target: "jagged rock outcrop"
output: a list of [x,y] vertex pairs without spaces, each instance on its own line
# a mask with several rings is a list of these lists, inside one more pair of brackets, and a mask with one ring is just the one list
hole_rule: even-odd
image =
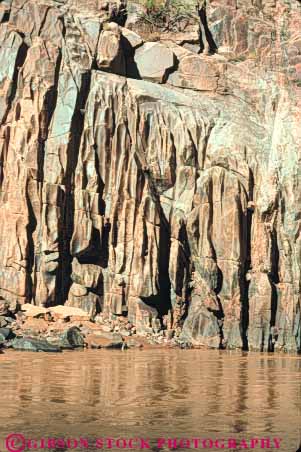
[[175,31],[174,25],[150,30],[143,18],[147,10],[129,1],[44,0],[4,0],[0,5],[0,308],[15,311],[16,305],[28,303],[46,307],[64,304],[85,310],[92,317],[100,312],[129,318],[132,323],[150,330],[162,327],[172,330],[181,342],[214,347],[297,352],[301,349],[300,287],[301,249],[300,221],[301,217],[300,127],[301,107],[301,4],[296,0],[276,0],[272,2],[223,0],[209,1],[204,12],[188,15]]

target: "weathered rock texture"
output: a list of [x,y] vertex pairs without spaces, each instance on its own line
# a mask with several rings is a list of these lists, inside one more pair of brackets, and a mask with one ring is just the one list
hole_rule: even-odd
[[205,18],[200,13],[201,33],[198,24],[185,24],[176,31],[157,31],[156,37],[148,36],[132,1],[126,23],[125,2],[92,0],[5,0],[0,3],[0,293],[3,306],[28,303],[47,307],[62,304],[83,309],[93,316],[100,312],[128,316],[131,321],[158,328],[158,319],[184,342],[213,347],[300,352],[301,344],[300,295],[301,269],[301,4],[296,0],[220,0],[207,2]]

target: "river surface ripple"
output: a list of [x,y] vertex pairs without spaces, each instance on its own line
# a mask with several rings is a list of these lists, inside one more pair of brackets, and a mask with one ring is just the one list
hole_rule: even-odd
[[[61,438],[132,438],[136,437],[149,438],[154,441],[158,438],[227,438],[278,437],[282,438],[281,452],[296,452],[301,440],[301,358],[295,356],[195,350],[153,350],[107,351],[103,350],[70,352],[59,354],[50,354],[8,351],[0,356],[0,452],[6,451],[5,439],[8,434],[15,432],[21,433],[27,438],[39,439],[52,437]],[[197,450],[219,450],[201,448]]]

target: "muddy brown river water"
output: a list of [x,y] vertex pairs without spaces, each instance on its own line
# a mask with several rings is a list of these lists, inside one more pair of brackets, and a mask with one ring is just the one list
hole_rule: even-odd
[[[22,437],[26,438],[26,450],[67,450],[71,448],[75,450],[107,450],[117,451],[126,446],[146,451],[148,442],[152,451],[169,450],[175,445],[176,450],[222,450],[235,450],[227,447],[229,439],[238,441],[236,450],[278,450],[288,452],[297,452],[301,439],[301,357],[235,353],[213,351],[165,349],[160,350],[100,351],[82,351],[51,355],[9,351],[0,356],[0,452],[6,452],[6,437],[14,432],[24,436],[14,438],[9,448],[16,451],[25,449]],[[273,438],[281,438],[281,448],[276,448]],[[64,439],[65,443],[49,443],[49,439]],[[271,438],[271,444],[256,441]],[[172,445],[167,439],[177,440]],[[77,446],[72,440],[81,441]]]

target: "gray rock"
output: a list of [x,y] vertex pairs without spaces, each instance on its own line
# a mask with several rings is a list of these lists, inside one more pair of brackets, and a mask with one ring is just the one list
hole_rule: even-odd
[[143,43],[143,39],[136,33],[126,28],[121,28],[121,32],[123,37],[126,39],[133,49],[134,49],[142,45]]
[[137,66],[137,69],[141,78],[144,79],[155,82],[163,83],[164,82],[169,70],[173,68],[175,63],[175,56],[173,52],[162,44],[157,42],[147,42],[142,46],[137,49],[135,55],[134,59]]
[[79,329],[80,328],[74,327],[72,327],[65,331],[61,337],[61,344],[62,348],[77,348],[84,347],[85,341],[84,343],[84,338],[82,334]]
[[14,318],[10,317],[4,317],[4,318],[7,323],[7,324],[11,324],[16,320]]
[[15,336],[11,329],[9,328],[1,327],[0,330],[0,335],[2,335],[5,339],[5,340],[13,338]]
[[45,340],[41,340],[33,338],[16,338],[10,344],[13,349],[18,350],[26,351],[41,352],[61,352],[61,348],[57,346],[50,344],[49,342]]

